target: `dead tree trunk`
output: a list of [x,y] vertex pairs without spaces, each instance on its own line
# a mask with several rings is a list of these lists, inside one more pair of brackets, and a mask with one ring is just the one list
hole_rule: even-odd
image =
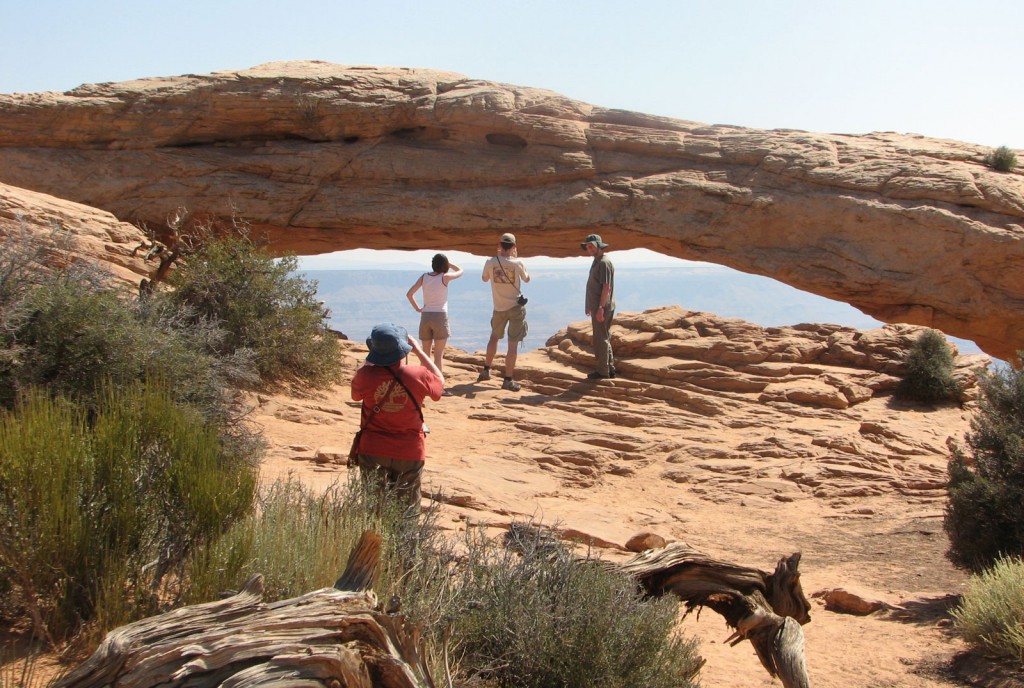
[[[250,688],[271,684],[305,688],[433,688],[433,682],[424,661],[420,629],[407,624],[403,616],[382,613],[375,594],[369,590],[322,589],[293,599],[267,604],[262,602],[263,576],[253,576],[241,592],[225,600],[186,607],[120,627],[109,634],[92,656],[56,684],[56,688],[99,688],[116,684],[120,688],[180,687],[197,688],[215,687]],[[380,537],[368,530],[350,556],[349,565],[338,584],[356,581],[369,587],[375,582],[379,557]]]
[[621,570],[634,577],[649,594],[656,596],[672,593],[686,603],[687,610],[705,605],[722,615],[735,632],[728,640],[734,645],[745,639],[751,642],[762,664],[773,677],[778,676],[786,688],[811,688],[804,657],[804,638],[801,625],[810,621],[810,605],[803,593],[798,573],[799,553],[780,560],[773,574],[712,559],[682,543],[674,543],[662,548],[643,552],[621,566]]

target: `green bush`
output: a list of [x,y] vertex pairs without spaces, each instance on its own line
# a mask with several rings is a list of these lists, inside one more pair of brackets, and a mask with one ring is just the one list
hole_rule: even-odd
[[904,361],[905,371],[896,389],[896,398],[927,403],[937,403],[961,400],[962,392],[961,386],[953,377],[954,359],[951,349],[942,334],[930,329],[924,331],[910,348]]
[[463,671],[503,687],[517,688],[559,686],[630,687],[691,686],[701,664],[694,643],[675,634],[679,604],[674,598],[644,599],[633,581],[594,560],[579,560],[560,547],[553,538],[540,536],[540,546],[517,547],[518,552],[479,538],[470,540],[468,562],[457,577],[461,607],[455,621],[455,634],[463,654]]
[[327,386],[337,381],[340,370],[339,348],[336,338],[327,328],[328,310],[316,297],[316,284],[294,274],[298,264],[294,256],[276,259],[241,235],[233,234],[208,241],[171,275],[170,283],[175,289],[166,297],[191,309],[193,323],[212,321],[227,334],[217,350],[222,357],[244,349],[252,351],[256,368],[263,382],[300,380],[314,386]]
[[986,156],[985,163],[997,171],[1010,172],[1014,170],[1017,164],[1017,158],[1015,152],[1007,146],[1001,146],[994,150]]
[[115,385],[142,379],[147,361],[140,353],[148,333],[119,296],[112,292],[86,289],[71,280],[59,280],[35,287],[25,298],[32,315],[19,323],[14,334],[23,351],[12,377],[17,383],[9,386],[8,396],[14,391],[10,387],[42,386],[56,393],[82,399],[94,397],[104,379],[110,379]]
[[956,448],[949,466],[949,500],[945,511],[944,527],[951,541],[947,555],[955,565],[977,572],[989,567],[1002,556],[1019,556],[1024,554],[1024,370],[1010,366],[1002,366],[980,378],[981,397],[978,411],[971,422],[971,428],[966,437],[966,448]]
[[225,454],[218,432],[189,407],[176,404],[164,383],[106,386],[91,409],[41,391],[28,391],[14,410],[0,413],[0,572],[12,582],[4,608],[22,607],[32,619],[36,635],[57,646],[90,624],[99,631],[154,613],[158,600],[173,602],[175,585],[190,554],[252,508],[257,475],[254,464]]
[[993,567],[970,579],[960,604],[951,612],[957,628],[967,643],[989,655],[1024,662],[1024,562],[1018,557],[998,559]]
[[225,334],[214,327],[193,323],[184,310],[171,304],[138,300],[71,273],[61,272],[26,283],[12,278],[11,293],[17,295],[0,307],[4,326],[0,333],[0,349],[9,355],[0,357],[0,405],[11,407],[20,389],[42,387],[86,402],[94,398],[103,380],[124,384],[144,379],[149,372],[158,372],[177,393],[179,400],[195,404],[210,418],[230,418],[225,391],[228,383],[256,380],[252,362],[240,354],[232,357],[218,357],[211,353]]

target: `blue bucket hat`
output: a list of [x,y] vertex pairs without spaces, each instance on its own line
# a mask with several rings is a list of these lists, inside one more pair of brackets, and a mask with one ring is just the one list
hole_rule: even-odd
[[408,341],[408,334],[406,328],[390,323],[382,323],[375,326],[366,341],[367,346],[371,352],[367,355],[366,361],[375,365],[389,366],[398,362],[407,356],[412,348]]

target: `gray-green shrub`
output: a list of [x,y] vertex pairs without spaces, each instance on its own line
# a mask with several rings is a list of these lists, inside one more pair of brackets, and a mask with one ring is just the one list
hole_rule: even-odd
[[986,569],[1003,556],[1021,556],[1024,552],[1024,369],[1006,365],[986,374],[979,379],[981,394],[978,411],[971,421],[971,428],[965,437],[966,447],[955,449],[949,465],[949,498],[945,512],[944,527],[951,541],[947,556],[955,565],[977,572]]
[[991,656],[1002,657],[1024,664],[1024,562],[1018,557],[998,559],[992,567],[970,578],[960,603],[952,612],[956,627],[967,643]]
[[952,351],[944,336],[936,330],[929,329],[922,332],[910,348],[904,360],[905,371],[896,389],[897,398],[927,403],[937,403],[960,400],[962,395],[961,385],[953,378],[954,360]]
[[692,686],[702,662],[695,652],[695,643],[675,633],[679,604],[675,598],[644,599],[634,582],[595,560],[575,558],[549,538],[542,538],[545,546],[510,549],[479,537],[470,540],[468,560],[458,573],[459,607],[453,631],[463,654],[463,670],[505,688],[541,688],[551,686],[590,686],[606,688]]
[[35,634],[56,646],[89,626],[100,631],[155,612],[158,598],[166,602],[175,599],[174,586],[191,552],[251,510],[258,476],[255,464],[225,453],[217,429],[206,423],[193,408],[176,403],[164,383],[106,386],[90,409],[40,390],[28,391],[13,410],[0,413],[0,572],[12,582],[5,608],[23,608],[33,621]]
[[[701,665],[693,644],[674,633],[679,605],[675,599],[644,600],[632,581],[596,561],[576,561],[549,533],[544,539],[550,547],[511,550],[473,530],[458,548],[435,527],[432,509],[414,526],[404,519],[402,506],[396,499],[377,503],[378,495],[355,479],[317,494],[293,479],[273,484],[259,500],[259,507],[196,558],[189,574],[191,602],[215,599],[223,590],[239,588],[252,573],[264,573],[267,600],[290,597],[333,584],[343,570],[350,549],[366,528],[377,530],[384,537],[382,576],[375,589],[381,600],[400,598],[403,613],[425,630],[432,673],[439,677],[450,667],[460,681],[484,681],[496,686],[688,686]],[[448,632],[448,653],[455,666],[446,665],[441,653]]]
[[339,348],[336,338],[326,326],[330,312],[316,297],[316,283],[295,274],[298,263],[294,256],[275,259],[265,250],[255,245],[243,234],[236,233],[209,240],[173,273],[169,281],[174,288],[165,297],[189,308],[195,321],[210,320],[227,333],[217,350],[220,355],[228,355],[239,350],[251,350],[259,377],[265,382],[300,380],[314,386],[327,386],[337,381],[340,370]]
[[1016,167],[1017,163],[1017,157],[1014,151],[1006,146],[1000,146],[987,155],[985,161],[989,166],[998,171],[1009,172],[1013,171]]

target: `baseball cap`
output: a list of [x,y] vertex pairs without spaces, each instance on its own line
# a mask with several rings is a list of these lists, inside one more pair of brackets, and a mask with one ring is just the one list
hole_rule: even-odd
[[589,234],[580,245],[581,249],[585,249],[588,244],[593,244],[599,248],[606,248],[609,244],[604,243],[600,235],[596,234]]
[[501,236],[500,243],[507,243],[515,245],[516,241],[514,234],[510,233],[505,233]]

